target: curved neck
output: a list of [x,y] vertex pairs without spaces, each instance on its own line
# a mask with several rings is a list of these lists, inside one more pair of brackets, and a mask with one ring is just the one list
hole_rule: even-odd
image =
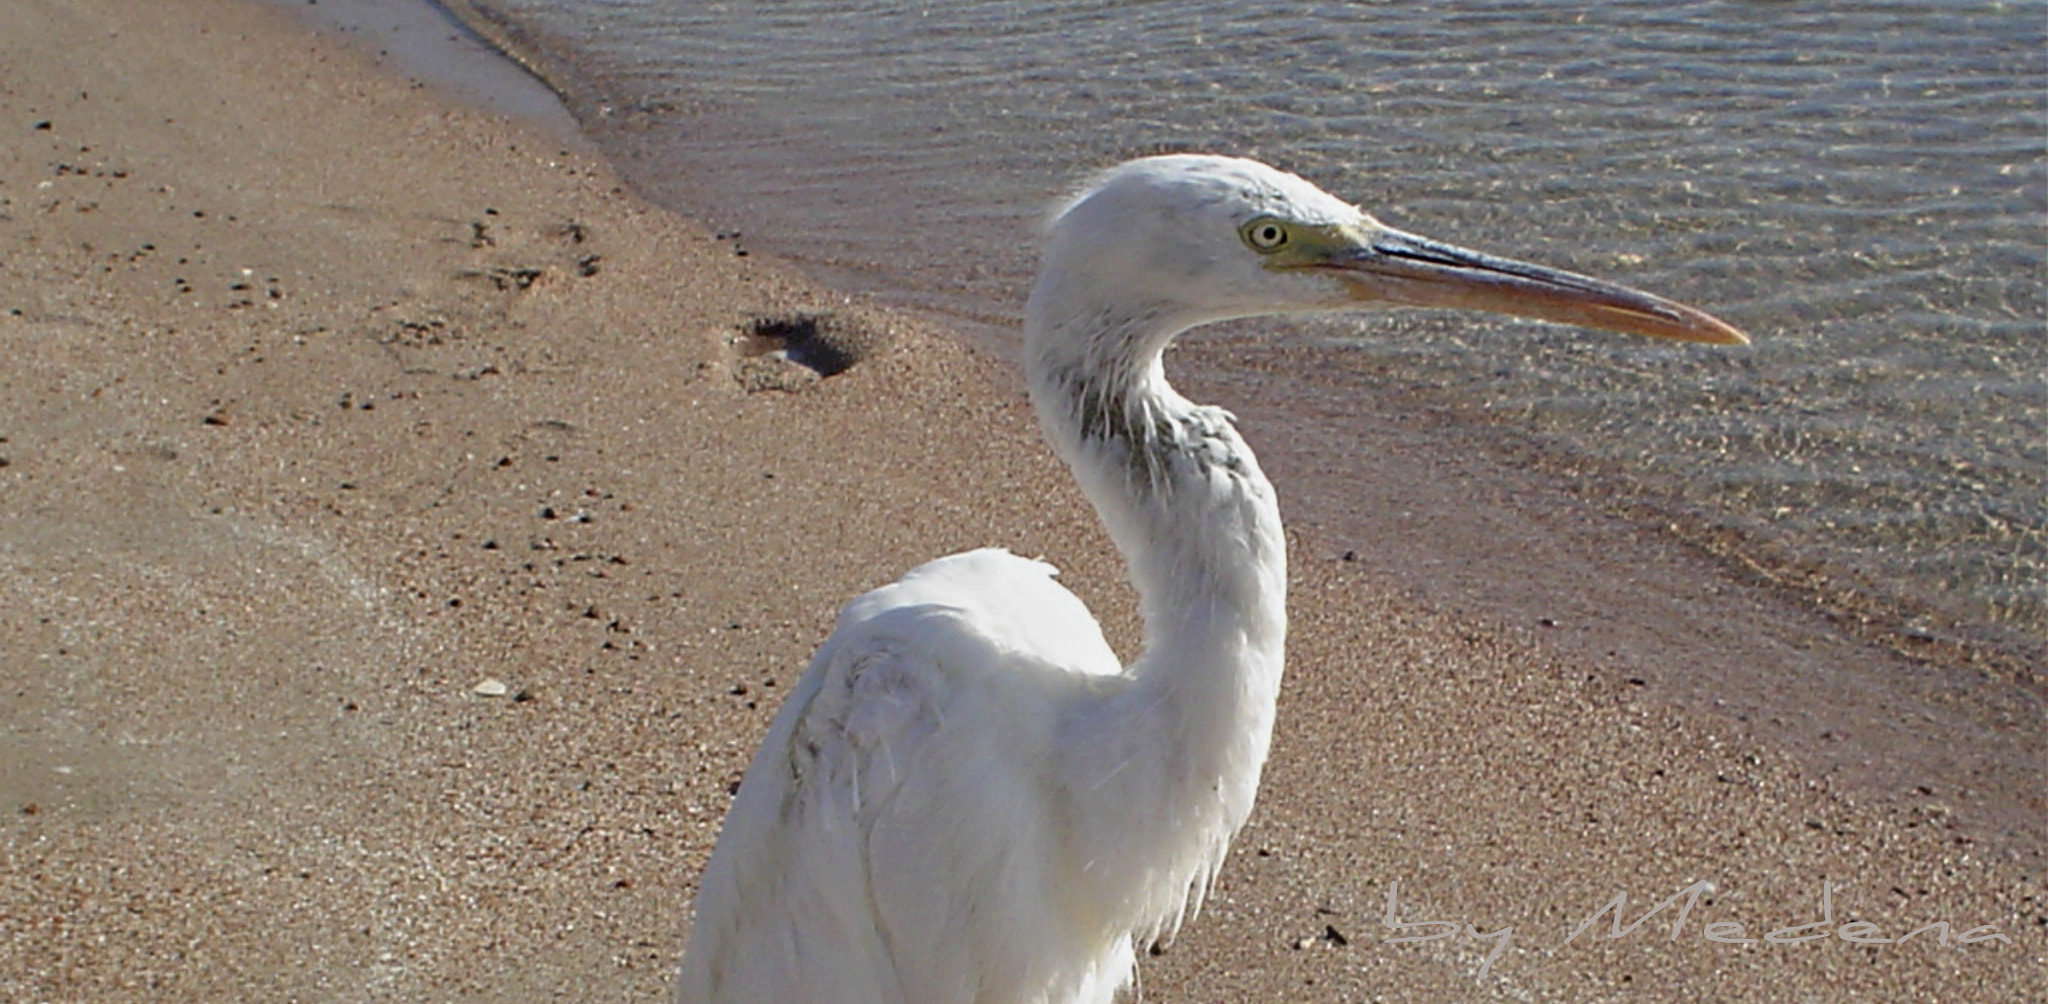
[[1272,489],[1224,410],[1193,405],[1167,385],[1159,356],[1179,329],[1157,312],[1084,312],[1049,317],[1046,306],[1077,302],[1042,282],[1027,314],[1026,365],[1031,394],[1046,436],[1072,470],[1123,555],[1140,598],[1146,649],[1118,683],[1081,688],[1061,725],[1062,776],[1086,780],[1066,788],[1074,845],[1091,850],[1084,871],[1092,913],[1110,934],[1137,933],[1139,945],[1171,932],[1199,904],[1234,835],[1249,816],[1270,743],[1282,670],[1285,629],[1285,544]]
[[1230,721],[1186,723],[1196,735],[1210,727],[1256,734],[1260,762],[1277,694],[1285,634],[1285,545],[1273,491],[1225,410],[1195,405],[1175,392],[1165,378],[1160,355],[1185,322],[1166,311],[1139,309],[1054,313],[1050,304],[1075,302],[1042,284],[1027,313],[1026,364],[1032,398],[1047,438],[1073,471],[1127,563],[1145,625],[1145,653],[1128,673],[1155,697],[1185,697],[1187,717],[1220,716]]
[[1120,678],[1082,685],[1061,717],[1059,742],[1065,811],[1074,846],[1088,848],[1075,919],[1093,918],[1111,938],[1135,934],[1139,946],[1173,932],[1202,899],[1234,836],[1249,816],[1270,744],[1285,644],[1285,545],[1273,491],[1224,410],[1195,405],[1172,390],[1160,359],[1175,334],[1210,317],[1193,317],[1054,264],[1043,274],[1027,308],[1025,362],[1030,391],[1046,438],[1073,472],[1126,561],[1145,625],[1145,650]]

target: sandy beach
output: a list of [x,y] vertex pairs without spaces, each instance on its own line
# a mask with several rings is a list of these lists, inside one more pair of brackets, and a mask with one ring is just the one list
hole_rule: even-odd
[[[682,949],[695,882],[755,742],[846,600],[934,556],[990,544],[1054,561],[1128,656],[1137,634],[1117,555],[1037,433],[1014,371],[927,322],[837,296],[742,244],[639,200],[590,149],[541,125],[473,107],[251,0],[19,0],[0,8],[0,521],[0,1001],[661,1001]],[[1533,510],[1521,502],[1558,475],[1449,451],[1368,410],[1348,417],[1384,450],[1354,498],[1295,498],[1289,477],[1346,459],[1276,443],[1270,468],[1294,522],[1289,674],[1260,805],[1200,918],[1142,968],[1142,1001],[2015,1001],[2048,999],[2048,890],[2040,696],[2033,681],[1964,652],[1887,646],[1600,505]],[[1259,347],[1230,338],[1192,348],[1247,375],[1187,391],[1229,405],[1257,388]],[[768,352],[816,317],[851,367],[829,378]],[[1337,510],[1396,514],[1385,540],[1334,539],[1319,530]]]

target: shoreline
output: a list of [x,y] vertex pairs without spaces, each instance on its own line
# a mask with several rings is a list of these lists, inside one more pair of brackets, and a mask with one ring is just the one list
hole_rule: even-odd
[[[2048,694],[2048,638],[2039,619],[2004,620],[1989,596],[1935,584],[1934,575],[1888,576],[1881,553],[1857,556],[1839,551],[1843,538],[1780,533],[1775,517],[1754,518],[1739,505],[1706,513],[1687,499],[1689,478],[1677,474],[1652,485],[1631,476],[1629,508],[1658,504],[1702,552],[1713,555],[1739,577],[1767,582],[1825,610],[1830,620],[1919,661],[1940,661],[1969,670],[1994,661],[1993,671],[2026,683],[2036,695]],[[718,112],[682,115],[636,108],[633,95],[616,90],[605,99],[590,95],[576,102],[597,143],[644,195],[690,218],[717,221],[725,229],[752,229],[765,244],[826,285],[925,313],[1006,354],[1015,320],[998,306],[985,313],[978,306],[1010,301],[1024,280],[1023,266],[1012,261],[999,270],[1007,276],[994,286],[961,286],[974,281],[963,275],[947,279],[941,263],[927,260],[906,269],[881,269],[858,253],[811,253],[786,232],[809,224],[764,214],[757,204],[735,212],[687,184],[669,185],[664,164],[710,163],[704,158],[662,152],[661,142],[648,140],[647,129],[726,135]],[[523,33],[517,25],[503,25],[492,34],[504,50],[534,54],[523,61],[565,93],[593,95],[605,73],[593,63],[588,77],[571,72],[567,42],[546,32],[563,26],[541,17]],[[467,10],[470,24],[493,24],[500,16],[483,0],[449,0],[448,7]],[[715,109],[719,97],[685,82],[678,85],[684,108],[700,100]],[[1484,409],[1455,395],[1438,395],[1437,411],[1482,413]],[[819,240],[829,245],[840,213],[813,216]],[[698,182],[736,195],[745,189],[720,180],[715,169],[699,173]],[[1393,368],[1385,376],[1397,385],[1416,378],[1418,371]],[[1553,467],[1588,458],[1554,455],[1532,459]],[[1610,456],[1604,476],[1612,477],[1630,467]],[[769,141],[775,129],[744,132],[750,141]],[[1860,514],[1852,502],[1835,516],[1852,522]],[[1516,454],[1525,442],[1499,444],[1498,454]],[[787,201],[755,192],[740,202]],[[1008,228],[1022,239],[1024,226],[1012,221]],[[1944,568],[1959,559],[1952,554],[1935,565]]]
[[[526,125],[458,106],[247,0],[174,0],[154,8],[34,1],[7,15],[7,116],[28,140],[0,168],[0,230],[10,241],[0,323],[16,358],[0,413],[0,475],[21,516],[0,538],[7,593],[0,646],[17,675],[0,727],[0,936],[22,948],[0,964],[0,995],[30,999],[589,1000],[658,997],[680,949],[690,889],[755,737],[845,599],[929,557],[991,542],[1051,558],[1127,650],[1133,617],[1114,554],[1042,445],[1008,373],[921,320],[853,303],[629,195],[611,167]],[[1720,916],[1760,933],[1811,913],[1818,880],[1886,931],[1944,918],[2009,934],[2013,944],[1732,954],[1656,939],[1559,947],[1548,934],[1515,938],[1480,983],[1503,992],[1680,1000],[1717,977],[1734,1001],[1854,988],[2020,999],[2039,982],[2038,833],[2000,828],[1991,796],[2028,780],[1987,770],[1981,750],[1928,748],[1867,778],[1688,707],[1720,689],[1694,638],[1622,582],[1544,627],[1449,608],[1352,542],[1317,537],[1313,511],[1293,530],[1295,647],[1265,791],[1206,913],[1144,975],[1148,998],[1336,999],[1468,996],[1490,944],[1388,944],[1375,919],[1393,881],[1414,914],[1536,931],[1626,888],[1646,897],[1715,876]],[[1787,690],[1751,691],[1759,709],[1808,713],[1885,657],[1852,640],[1753,630],[1743,616],[1781,616],[1753,592],[1696,579],[1672,598],[1723,612],[1706,645],[1740,642],[1792,669]],[[1443,516],[1446,496],[1487,519],[1514,514],[1519,484],[1402,478],[1345,504],[1410,514],[1411,547],[1448,535],[1484,551],[1504,530]],[[741,334],[755,319],[834,311],[883,347],[826,381],[746,353]],[[107,52],[86,97],[60,86],[62,56],[95,39]],[[1532,526],[1608,539],[1613,527],[1589,504]],[[1272,448],[1270,467],[1284,486],[1316,474],[1317,455]],[[1560,641],[1604,620],[1667,633]],[[1424,473],[1477,461],[1438,453],[1397,459]],[[1198,349],[1254,375],[1257,363],[1226,343]],[[1935,747],[1953,713],[1907,730]],[[1392,414],[1361,421],[1400,441]]]
[[[1760,524],[1736,528],[1729,517],[1705,514],[1674,495],[1650,502],[1637,497],[1618,470],[1586,459],[1549,456],[1508,426],[1490,421],[1473,407],[1404,393],[1401,408],[1438,415],[1462,411],[1465,426],[1459,445],[1483,451],[1516,477],[1572,484],[1562,492],[1574,503],[1596,503],[1623,524],[1657,528],[1716,568],[1721,577],[1782,595],[1789,609],[1826,623],[1820,630],[1847,632],[1912,664],[1937,666],[1969,678],[1985,674],[2015,686],[2027,701],[2048,700],[2048,641],[2022,630],[1933,602],[1925,595],[1884,587],[1869,571],[1787,547]],[[573,115],[596,116],[610,105],[587,81],[571,71],[552,45],[469,0],[400,0],[432,6],[553,93]],[[1318,523],[1325,536],[1370,535],[1385,525],[1355,518]],[[1181,368],[1210,366],[1200,377],[1227,384],[1231,374],[1183,344]],[[1305,464],[1318,464],[1336,451],[1282,438],[1279,448],[1308,454]],[[1441,419],[1407,423],[1403,433],[1428,435],[1439,427]],[[984,335],[964,335],[979,348],[1000,354]],[[946,327],[961,319],[928,313],[928,320]],[[1532,622],[1531,610],[1516,608],[1510,613]],[[1502,433],[1492,438],[1475,433],[1481,428]],[[590,139],[602,155],[606,142]]]

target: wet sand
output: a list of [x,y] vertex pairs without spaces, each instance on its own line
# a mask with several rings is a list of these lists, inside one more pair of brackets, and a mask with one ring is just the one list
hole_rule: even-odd
[[[0,969],[0,999],[31,1001],[605,1001],[661,999],[682,945],[693,884],[754,743],[844,600],[928,558],[989,543],[1054,560],[1130,651],[1132,602],[1104,536],[1037,436],[1013,373],[917,320],[849,302],[633,196],[602,161],[547,129],[470,108],[246,0],[23,0],[0,11],[0,498]],[[1535,511],[1514,501],[1546,478],[1448,451],[1382,405],[1355,418],[1384,452],[1345,500],[1294,498],[1316,454],[1281,445],[1269,465],[1296,520],[1290,673],[1261,804],[1201,917],[1142,971],[1145,1001],[2028,1000],[2047,993],[2037,705],[1998,679],[1870,644],[1600,507]],[[758,323],[824,313],[864,338],[864,359],[828,380],[762,353]],[[1545,624],[1487,582],[1540,583],[1556,567],[1573,589]],[[1384,541],[1323,537],[1333,505],[1402,514]],[[1256,388],[1257,353],[1227,339],[1195,349],[1248,375],[1201,389],[1226,404]],[[1625,891],[1626,925],[1671,896],[1675,904],[1618,938],[1600,908]],[[1894,670],[1924,681],[1906,694],[1866,683]],[[1740,923],[1746,944],[1709,940],[1711,923]],[[1862,942],[1948,922],[1903,944]]]

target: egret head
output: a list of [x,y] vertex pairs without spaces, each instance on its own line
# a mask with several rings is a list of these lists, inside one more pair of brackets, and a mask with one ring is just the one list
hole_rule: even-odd
[[1489,311],[1641,335],[1722,344],[1746,343],[1742,332],[1700,311],[1637,290],[1575,274],[1482,254],[1395,230],[1298,177],[1246,159],[1180,155],[1138,159],[1113,168],[1056,214],[1050,227],[1041,276],[1027,313],[1033,354],[1063,356],[1068,365],[1103,365],[1120,355],[1125,365],[1147,365],[1173,334],[1194,325],[1235,317],[1392,306],[1448,307]]

